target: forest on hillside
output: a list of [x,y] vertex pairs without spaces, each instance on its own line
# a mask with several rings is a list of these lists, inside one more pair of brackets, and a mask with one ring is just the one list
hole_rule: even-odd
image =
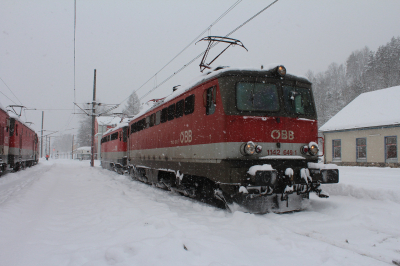
[[400,37],[393,37],[388,43],[379,47],[376,52],[372,51],[367,47],[355,51],[350,54],[345,63],[339,65],[335,63],[330,64],[327,70],[316,74],[310,70],[306,73],[306,77],[313,83],[313,92],[316,103],[318,118],[320,127],[350,102],[362,93],[400,85]]

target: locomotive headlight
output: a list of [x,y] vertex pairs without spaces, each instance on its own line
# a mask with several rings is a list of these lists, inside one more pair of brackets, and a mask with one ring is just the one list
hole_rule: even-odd
[[253,155],[255,153],[256,149],[256,147],[254,143],[250,141],[246,143],[244,147],[244,153],[248,155]]
[[318,145],[314,142],[310,142],[309,145],[309,151],[310,155],[313,155],[314,156],[318,154],[319,148],[318,150]]
[[279,75],[279,76],[284,77],[286,74],[286,69],[285,67],[281,65],[282,66],[278,66],[276,70]]

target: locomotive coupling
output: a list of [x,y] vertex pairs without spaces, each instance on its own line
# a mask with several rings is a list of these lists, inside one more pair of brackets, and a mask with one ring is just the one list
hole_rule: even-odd
[[272,166],[268,164],[263,164],[265,165],[255,165],[249,168],[248,173],[249,174],[254,177],[254,186],[267,186],[272,187],[275,185],[277,178],[277,172],[276,170],[272,168]]

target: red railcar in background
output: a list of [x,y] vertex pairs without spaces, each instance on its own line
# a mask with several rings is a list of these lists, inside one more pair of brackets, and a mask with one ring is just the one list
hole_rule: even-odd
[[16,171],[22,168],[29,167],[37,164],[39,158],[38,143],[38,136],[33,130],[23,123],[16,118],[10,116],[9,121],[9,140],[8,163],[9,167]]
[[103,136],[101,140],[101,166],[104,168],[113,170],[121,174],[128,170],[127,157],[128,130],[128,124],[124,123],[113,129],[108,130]]
[[6,171],[8,162],[9,142],[9,125],[10,119],[9,121],[9,116],[6,111],[0,108],[0,175]]

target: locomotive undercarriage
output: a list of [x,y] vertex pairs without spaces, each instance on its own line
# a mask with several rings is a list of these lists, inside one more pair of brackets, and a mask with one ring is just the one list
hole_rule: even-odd
[[310,192],[314,192],[320,197],[330,197],[319,186],[323,183],[338,183],[338,171],[321,169],[321,165],[314,163],[312,168],[308,168],[306,160],[261,160],[257,166],[270,165],[272,169],[256,171],[254,176],[248,173],[255,161],[231,160],[217,163],[206,163],[200,164],[177,162],[139,161],[134,165],[130,164],[130,174],[132,178],[157,187],[177,192],[183,195],[214,205],[232,210],[238,207],[252,213],[285,212],[301,210],[309,197]]

